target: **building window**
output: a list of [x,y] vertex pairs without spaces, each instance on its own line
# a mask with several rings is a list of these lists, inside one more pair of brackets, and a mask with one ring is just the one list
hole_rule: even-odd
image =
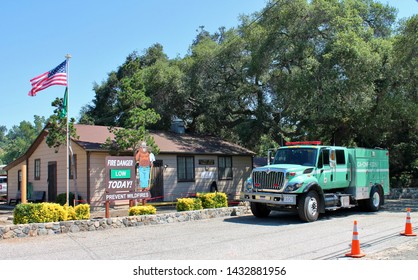
[[228,156],[223,156],[218,158],[218,177],[220,180],[224,179],[231,179],[233,178],[232,165],[232,157]]
[[39,159],[35,159],[34,162],[34,180],[40,180],[41,168],[41,160]]
[[177,171],[178,181],[181,182],[192,182],[195,180],[194,163],[194,157],[192,156],[178,156],[177,159]]
[[17,177],[18,175],[17,181],[18,179],[18,191],[22,190],[21,189],[22,175],[22,173],[20,169],[18,171]]
[[[73,156],[69,156],[69,179],[72,179],[77,178],[77,156],[75,153]],[[72,161],[74,157],[74,167]]]

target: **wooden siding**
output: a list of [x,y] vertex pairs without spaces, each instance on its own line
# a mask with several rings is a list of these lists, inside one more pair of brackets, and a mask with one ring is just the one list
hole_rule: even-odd
[[90,155],[90,205],[93,207],[99,207],[104,206],[104,200],[105,188],[104,184],[105,178],[105,159],[108,154],[104,153],[93,153],[93,151]]
[[[164,201],[175,201],[177,198],[184,197],[200,192],[209,192],[211,183],[217,181],[218,191],[227,193],[229,199],[237,199],[246,179],[250,176],[252,160],[252,156],[232,156],[232,160],[233,178],[226,180],[218,180],[218,155],[193,155],[195,166],[195,178],[194,182],[178,182],[177,177],[177,154],[158,154],[155,159],[163,161],[163,165],[167,166],[163,171],[164,191]],[[75,143],[72,146],[74,152],[77,156],[77,189],[83,200],[88,200],[88,176],[90,176],[90,203],[91,207],[103,207],[105,188],[104,184],[105,176],[105,158],[108,154],[105,152],[89,152],[90,156],[90,166],[88,166],[87,152]],[[34,190],[41,191],[46,191],[48,198],[48,162],[56,162],[57,166],[57,194],[66,193],[66,155],[65,148],[61,147],[56,154],[53,148],[52,150],[47,146],[44,139],[28,159],[28,182],[31,182]],[[8,172],[8,199],[16,197],[18,183],[16,175],[25,161],[13,167]],[[40,180],[34,180],[34,168],[36,158],[41,160]],[[126,205],[129,201],[114,201],[112,205]],[[212,160],[214,164],[199,164],[199,160]],[[70,191],[74,193],[74,181],[70,179]]]
[[[250,175],[252,170],[251,165],[252,160],[250,156],[232,156],[233,180],[218,180],[218,156],[206,155],[195,155],[195,182],[177,182],[177,155],[159,155],[155,158],[163,160],[163,164],[168,166],[164,171],[164,201],[173,201],[177,198],[183,197],[200,192],[209,192],[211,183],[217,181],[218,191],[227,193],[229,199],[238,199],[241,190],[246,180]],[[199,165],[199,159],[210,160],[214,160],[214,165]]]

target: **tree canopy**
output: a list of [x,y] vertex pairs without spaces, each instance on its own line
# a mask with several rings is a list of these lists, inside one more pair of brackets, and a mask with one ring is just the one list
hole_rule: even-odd
[[[82,108],[80,123],[94,124],[134,129],[140,125],[149,129],[169,129],[172,120],[179,118],[184,121],[187,132],[219,136],[265,155],[269,147],[274,147],[290,140],[321,140],[324,144],[337,145],[386,148],[390,150],[391,171],[393,175],[404,173],[418,177],[418,59],[417,51],[418,33],[418,15],[396,22],[396,9],[374,0],[271,0],[262,10],[250,15],[241,15],[239,26],[228,29],[221,27],[213,34],[200,26],[186,56],[170,59],[164,52],[163,45],[156,43],[142,53],[134,52],[101,83],[94,85],[95,96],[91,103]],[[0,138],[5,132],[0,130]]]

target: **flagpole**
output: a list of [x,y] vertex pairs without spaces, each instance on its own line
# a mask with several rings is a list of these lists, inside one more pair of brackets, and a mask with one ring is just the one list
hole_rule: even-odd
[[71,57],[70,53],[65,56],[66,60],[66,64],[67,82],[67,97],[66,126],[66,201],[67,205],[71,205],[69,203],[69,98],[70,94],[69,85],[69,60]]

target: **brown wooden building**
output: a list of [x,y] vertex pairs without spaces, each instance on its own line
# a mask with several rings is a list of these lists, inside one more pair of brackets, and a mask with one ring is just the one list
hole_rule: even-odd
[[[218,190],[227,193],[229,199],[237,199],[245,181],[250,174],[253,164],[253,152],[240,146],[222,140],[214,137],[201,136],[170,132],[151,132],[154,139],[160,150],[154,165],[151,193],[152,199],[164,201],[174,201],[178,198],[188,196],[197,192],[209,192],[212,182],[216,181]],[[31,185],[34,191],[46,191],[46,201],[54,202],[58,194],[66,192],[66,180],[67,168],[65,147],[61,147],[58,151],[48,147],[45,141],[48,132],[45,128],[39,135],[24,155],[9,164],[4,168],[8,173],[8,198],[15,198],[21,184],[21,170],[24,163],[27,167],[27,180]],[[74,183],[76,182],[79,195],[93,207],[102,206],[104,201],[104,186],[105,158],[110,153],[101,146],[109,136],[112,140],[114,137],[105,126],[75,125],[79,139],[71,139],[71,145],[75,158],[76,170],[70,169],[70,191],[74,193]],[[127,203],[127,200],[116,203]],[[76,180],[72,177],[76,173]]]

